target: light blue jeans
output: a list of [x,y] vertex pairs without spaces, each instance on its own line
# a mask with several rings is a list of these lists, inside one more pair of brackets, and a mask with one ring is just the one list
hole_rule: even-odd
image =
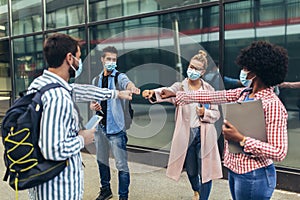
[[97,161],[100,175],[100,182],[102,188],[110,188],[110,181],[111,179],[109,161],[109,154],[111,149],[113,155],[115,159],[115,164],[118,171],[119,189],[119,196],[124,198],[128,198],[130,179],[128,164],[128,158],[126,146],[128,140],[127,137],[126,132],[122,131],[116,134],[106,134],[100,130],[95,133],[95,140]]
[[200,194],[200,200],[207,200],[209,197],[212,185],[212,181],[211,180],[205,183],[201,183],[201,148],[200,131],[200,127],[198,128],[191,128],[190,131],[189,145],[188,148],[185,161],[185,166],[186,170],[191,186],[194,191],[198,191]]
[[276,186],[276,173],[275,168],[273,164],[269,165],[269,166],[257,169],[253,171],[243,174],[238,174],[233,172],[229,169],[228,176],[229,184],[231,193],[233,200],[270,200]]

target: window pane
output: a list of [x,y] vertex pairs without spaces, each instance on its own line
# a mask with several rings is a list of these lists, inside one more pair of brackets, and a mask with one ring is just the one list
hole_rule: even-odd
[[59,28],[59,27],[75,25],[84,23],[85,22],[84,7],[84,0],[77,1],[69,0],[60,1],[58,0],[47,0],[46,7],[46,13],[47,29]]
[[0,1],[0,38],[3,37],[7,36],[8,34],[8,27],[9,29],[8,20],[8,8],[7,1]]
[[225,4],[225,23],[228,27],[229,24],[235,24],[239,23],[240,24],[244,23],[248,23],[252,21],[252,1],[245,1],[241,2],[233,4]]
[[139,0],[124,0],[123,3],[123,12],[124,14],[123,13],[124,16],[138,14],[139,12]]
[[21,38],[13,40],[14,56],[14,62],[15,72],[14,76],[16,84],[16,89],[15,93],[18,97],[19,92],[25,90],[33,80],[35,78],[41,74],[43,70],[44,66],[43,57],[43,53],[40,47],[43,45],[43,40],[41,35],[37,35],[39,36],[34,36]]
[[[95,0],[89,0],[89,10],[90,14],[89,17],[89,21],[97,21],[106,19],[110,19],[118,17],[134,15],[142,13],[150,12],[154,11],[167,9],[177,7],[179,7],[206,2],[208,1],[194,0],[185,1],[179,0],[117,0],[113,1],[103,0],[99,1]],[[218,0],[211,0],[216,1]]]
[[285,10],[284,8],[285,6],[282,1],[278,1],[278,3],[275,3],[275,1],[271,1],[273,2],[271,3],[267,1],[265,2],[261,2],[261,6],[259,8],[259,17],[260,21],[267,21],[271,20],[282,19],[283,20],[285,16]]
[[154,0],[141,0],[140,3],[141,3],[140,8],[141,8],[140,12],[149,12],[158,10],[158,6],[156,1]]
[[7,40],[4,40],[0,41],[0,119],[2,122],[2,119],[7,110],[9,109],[12,95],[10,94],[12,93],[11,80],[10,64],[9,41]]
[[11,78],[10,71],[10,63],[9,48],[9,44],[8,40],[2,40],[4,41],[0,41],[0,90],[11,90],[11,85],[10,76]]
[[288,18],[292,18],[299,17],[300,15],[300,2],[298,0],[296,1],[292,1],[287,3],[287,12]]
[[89,20],[92,21],[98,21],[103,20],[107,18],[106,3],[106,1],[96,1],[92,2],[91,0],[89,7],[89,13],[90,11]]
[[122,9],[122,5],[121,0],[116,0],[112,1],[107,1],[107,15],[108,19],[114,18],[117,17],[123,16]]
[[42,9],[40,0],[12,0],[12,29],[13,35],[17,35],[35,32],[43,30],[42,29],[42,20],[41,22]]

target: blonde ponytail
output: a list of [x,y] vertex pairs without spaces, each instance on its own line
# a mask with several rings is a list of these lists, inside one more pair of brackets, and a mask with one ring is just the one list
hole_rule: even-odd
[[194,58],[191,59],[195,59],[203,63],[203,66],[206,70],[207,66],[207,61],[208,63],[206,56],[207,58],[207,54],[204,50],[200,50],[197,52],[199,53],[192,57]]

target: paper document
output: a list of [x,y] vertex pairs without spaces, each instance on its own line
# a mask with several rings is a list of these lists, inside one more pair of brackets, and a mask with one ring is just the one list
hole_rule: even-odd
[[[222,108],[223,114],[225,119],[234,125],[243,135],[260,140],[264,142],[267,142],[266,129],[264,113],[261,100],[254,100],[252,101],[238,102],[232,103],[222,104]],[[229,145],[229,151],[232,153],[238,153],[242,152],[242,147],[236,142],[228,141]]]
[[102,119],[104,117],[97,115],[93,115],[90,119],[85,126],[86,129],[92,129],[96,127]]

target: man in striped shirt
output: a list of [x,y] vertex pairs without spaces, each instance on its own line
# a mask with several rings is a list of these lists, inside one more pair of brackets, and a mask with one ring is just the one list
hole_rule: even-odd
[[41,128],[39,142],[39,146],[44,157],[50,160],[68,160],[68,166],[57,176],[51,180],[40,185],[31,190],[30,195],[35,194],[37,199],[48,200],[79,200],[83,198],[83,179],[82,160],[80,151],[85,145],[93,142],[95,129],[83,130],[79,129],[78,113],[74,107],[74,101],[80,101],[105,100],[118,97],[127,99],[131,99],[131,91],[118,91],[103,89],[90,85],[68,84],[69,79],[77,76],[82,67],[80,58],[81,53],[78,41],[67,35],[57,33],[49,37],[44,44],[44,55],[49,66],[47,70],[44,70],[43,74],[34,80],[29,87],[29,91],[34,89],[39,89],[44,86],[51,83],[59,83],[62,87],[55,88],[45,92],[42,97],[43,107],[43,112],[41,120]]
[[[238,142],[243,149],[243,153],[235,153],[229,152],[228,145],[226,141],[224,156],[224,164],[228,169],[228,177],[230,189],[233,200],[253,200],[270,199],[276,186],[276,173],[273,161],[283,161],[287,154],[288,146],[287,119],[288,115],[284,106],[274,92],[274,86],[282,83],[287,73],[288,61],[287,51],[283,48],[264,41],[258,41],[251,44],[251,45],[241,50],[240,54],[237,58],[236,63],[241,67],[240,80],[247,90],[244,88],[211,92],[212,91],[180,92],[176,92],[176,101],[180,105],[194,102],[218,104],[229,102],[248,101],[261,99],[265,118],[267,141],[265,142],[244,135],[230,122],[225,120],[223,126],[223,133],[226,140],[231,141]],[[161,95],[164,98],[174,96],[175,94],[169,91],[163,91]]]

